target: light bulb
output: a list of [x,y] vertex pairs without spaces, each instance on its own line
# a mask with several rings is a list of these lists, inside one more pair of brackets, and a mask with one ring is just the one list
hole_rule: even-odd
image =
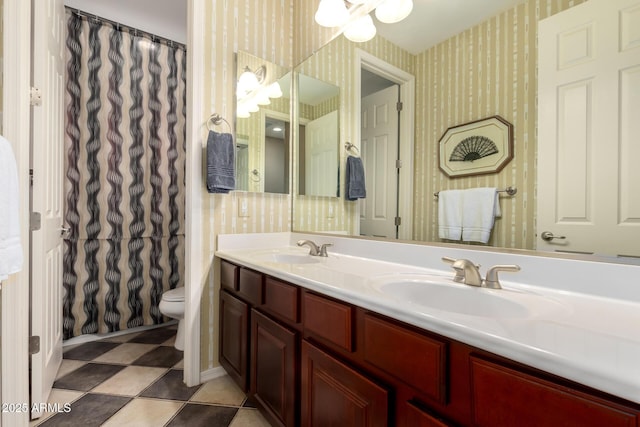
[[255,102],[259,105],[269,105],[271,102],[269,98],[268,94],[266,90],[260,90],[255,96]]
[[343,0],[321,0],[315,15],[315,21],[320,25],[326,27],[336,27],[344,25],[349,20],[349,14]]
[[345,28],[344,33],[345,37],[351,41],[356,42],[365,42],[372,39],[376,34],[376,29],[372,19],[368,14],[359,18],[350,24]]
[[278,82],[274,82],[274,83],[267,87],[267,93],[270,98],[279,98],[283,96],[283,94],[280,86]]
[[248,93],[254,90],[259,86],[259,82],[254,72],[253,72],[247,67],[245,67],[244,71],[241,75],[238,81],[238,91],[241,92]]
[[375,12],[376,18],[383,23],[395,23],[400,21],[407,17],[411,12],[413,8],[413,0],[386,0],[376,7]]

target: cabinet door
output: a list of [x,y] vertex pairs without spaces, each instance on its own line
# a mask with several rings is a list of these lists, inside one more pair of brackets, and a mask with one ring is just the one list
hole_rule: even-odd
[[248,327],[248,318],[249,316],[248,305],[225,291],[220,292],[220,344],[219,355],[220,363],[245,393],[248,389]]
[[472,404],[472,409],[474,425],[481,427],[503,426],[532,427],[536,426],[595,427],[605,426],[610,427],[634,427],[638,425],[639,418],[633,410],[549,381],[471,356]]
[[330,426],[353,427],[388,427],[388,391],[361,374],[314,346],[303,340],[302,345],[301,380],[301,426],[319,427]]
[[285,426],[296,426],[296,386],[297,382],[296,369],[296,333],[268,318],[255,310],[252,310],[252,336],[251,379],[251,392],[256,399],[278,424]]

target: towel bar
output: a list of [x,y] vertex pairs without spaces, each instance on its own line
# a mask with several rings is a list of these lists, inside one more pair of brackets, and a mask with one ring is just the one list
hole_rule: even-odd
[[[517,193],[517,188],[515,187],[510,186],[502,190],[496,190],[499,192],[504,192],[508,194],[506,195],[513,196]],[[439,196],[439,191],[434,193],[434,197],[438,198]]]

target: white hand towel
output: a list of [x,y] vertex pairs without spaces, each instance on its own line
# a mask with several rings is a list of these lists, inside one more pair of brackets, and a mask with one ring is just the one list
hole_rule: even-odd
[[438,230],[439,238],[451,240],[460,240],[462,233],[462,200],[463,190],[444,190],[439,192],[438,197]]
[[20,234],[19,209],[18,177],[16,161],[10,144],[4,137],[0,136],[0,181],[2,188],[0,192],[0,281],[6,279],[8,275],[16,273],[22,269],[23,258]]
[[495,217],[500,214],[499,206],[497,203],[497,188],[474,188],[465,190],[463,196],[462,233],[462,241],[472,241],[484,243],[488,243],[494,223]]

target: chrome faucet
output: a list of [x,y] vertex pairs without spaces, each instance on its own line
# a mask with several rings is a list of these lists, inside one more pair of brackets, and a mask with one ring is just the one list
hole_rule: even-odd
[[521,271],[519,265],[497,265],[490,268],[487,272],[486,279],[482,279],[479,269],[480,266],[475,264],[467,259],[454,259],[446,257],[442,257],[443,261],[451,264],[456,273],[453,281],[463,283],[468,285],[496,289],[502,289],[498,277],[498,271],[513,272]]
[[456,277],[458,278],[462,277],[462,283],[472,286],[482,286],[483,280],[480,274],[478,267],[474,263],[467,259],[458,259],[452,264],[452,268],[456,271]]
[[327,251],[327,247],[331,246],[333,245],[329,243],[325,244],[322,244],[320,247],[312,241],[308,240],[299,240],[297,243],[298,246],[309,246],[309,255],[314,256],[328,257]]

